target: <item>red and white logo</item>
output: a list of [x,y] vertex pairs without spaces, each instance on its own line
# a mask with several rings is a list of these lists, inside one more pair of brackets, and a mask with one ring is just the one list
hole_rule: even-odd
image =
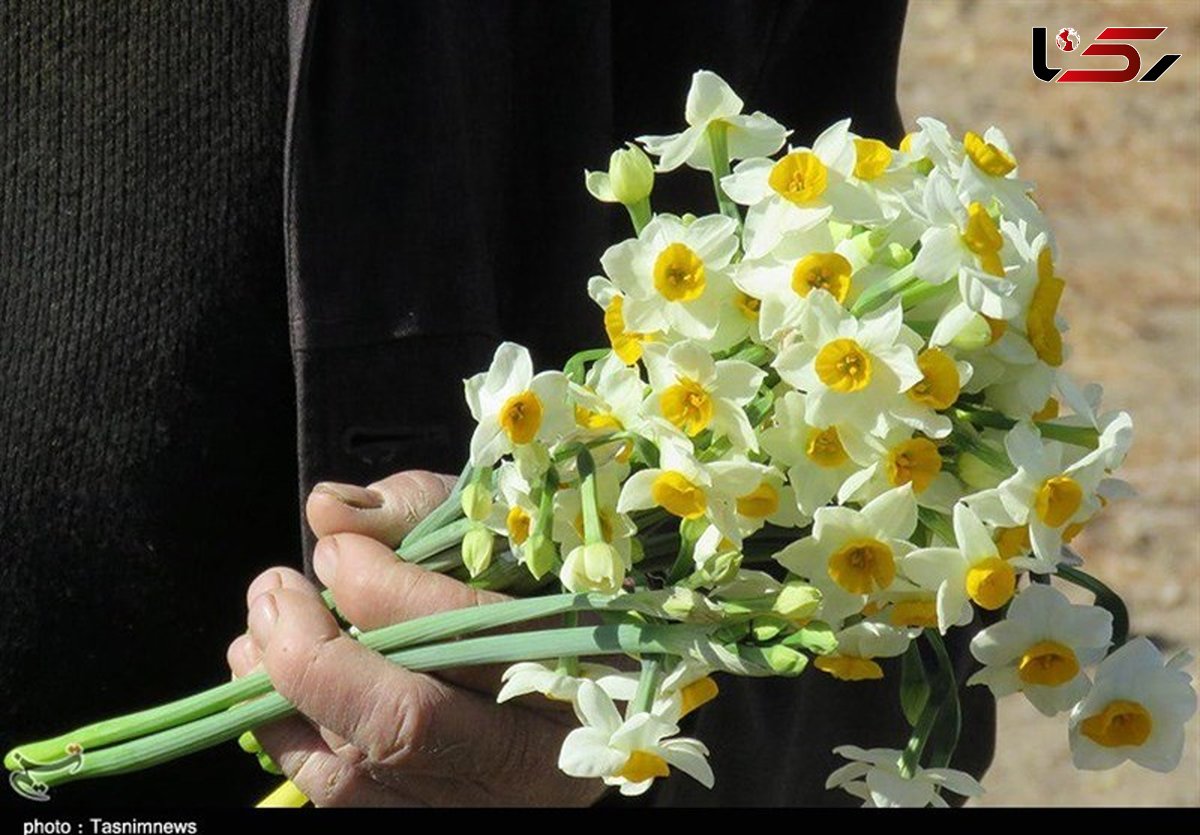
[[1157,40],[1167,28],[1160,26],[1141,26],[1137,27],[1106,27],[1088,44],[1079,50],[1082,40],[1076,29],[1068,27],[1057,30],[1054,40],[1059,50],[1072,56],[1071,62],[1075,64],[1075,58],[1111,56],[1123,59],[1126,66],[1119,68],[1103,68],[1091,67],[1063,69],[1049,66],[1047,54],[1048,31],[1046,27],[1033,27],[1032,68],[1036,77],[1045,82],[1098,82],[1119,83],[1134,81],[1152,83],[1162,76],[1182,55],[1176,54],[1163,54],[1143,74],[1141,53],[1134,43]]
[[1077,31],[1073,28],[1068,27],[1059,30],[1056,36],[1056,44],[1061,51],[1068,52],[1075,51],[1080,42],[1080,37]]

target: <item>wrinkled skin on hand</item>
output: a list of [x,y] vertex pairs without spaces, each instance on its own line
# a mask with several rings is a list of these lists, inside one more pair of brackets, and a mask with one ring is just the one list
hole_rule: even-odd
[[[310,581],[292,567],[274,567],[260,574],[247,588],[248,632],[231,642],[226,656],[235,677],[261,668],[301,713],[255,730],[259,743],[297,787],[318,806],[507,805],[584,805],[596,801],[605,791],[599,781],[573,779],[561,773],[556,764],[563,737],[576,725],[573,714],[541,698],[495,704],[501,667],[448,670],[431,676],[406,670],[356,642],[340,628]],[[321,582],[332,590],[341,614],[358,628],[368,630],[445,610],[491,603],[505,598],[397,560],[393,550],[407,531],[445,499],[453,478],[411,470],[365,487],[319,484],[307,498],[307,520],[318,537],[313,566]]]

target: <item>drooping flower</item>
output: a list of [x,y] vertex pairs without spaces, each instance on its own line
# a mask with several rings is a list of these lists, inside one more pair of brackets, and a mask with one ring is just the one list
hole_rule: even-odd
[[834,748],[834,753],[853,761],[832,772],[826,782],[826,789],[839,788],[863,800],[866,807],[897,807],[922,808],[930,806],[946,808],[949,804],[939,795],[939,790],[945,789],[966,797],[981,796],[985,791],[975,778],[965,772],[947,768],[917,768],[911,777],[905,777],[900,770],[901,751],[892,749],[863,749],[850,744]]
[[1184,747],[1184,724],[1196,713],[1197,699],[1189,674],[1182,667],[1191,659],[1184,653],[1167,662],[1148,639],[1140,637],[1132,640],[1110,655],[1096,670],[1094,686],[1072,711],[1069,722],[1069,738],[1075,767],[1086,770],[1101,770],[1115,767],[1128,759],[1153,771],[1168,772],[1178,767]]
[[672,767],[684,772],[710,789],[714,782],[714,775],[707,760],[708,750],[700,741],[676,736],[679,727],[648,712],[639,712],[624,720],[610,698],[600,687],[588,680],[580,684],[575,702],[576,713],[583,726],[570,732],[564,741],[558,763],[561,770],[572,777],[602,778],[606,785],[617,786],[622,795],[639,795],[649,789],[654,780],[669,776]]

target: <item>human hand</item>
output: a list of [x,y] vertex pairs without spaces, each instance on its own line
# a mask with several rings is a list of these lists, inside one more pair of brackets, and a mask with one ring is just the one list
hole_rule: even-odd
[[[255,729],[257,740],[293,783],[317,805],[581,805],[595,802],[605,791],[598,781],[570,779],[556,765],[562,740],[575,724],[572,715],[546,703],[494,703],[500,681],[496,669],[455,669],[428,675],[405,670],[343,633],[322,601],[316,587],[294,568],[276,567],[261,573],[247,588],[248,632],[231,642],[227,659],[235,675],[242,676],[261,666],[281,693],[295,704],[301,714]],[[320,485],[310,494],[305,512],[318,539],[313,569],[334,595],[340,612],[359,629],[368,630],[445,610],[496,602],[505,598],[398,560],[393,549],[407,531],[446,498],[454,479],[423,472],[402,472],[365,488],[343,485]]]

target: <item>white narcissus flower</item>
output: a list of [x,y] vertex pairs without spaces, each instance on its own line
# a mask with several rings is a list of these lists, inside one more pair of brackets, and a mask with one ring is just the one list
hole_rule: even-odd
[[537,441],[547,443],[559,440],[574,424],[567,397],[568,380],[561,372],[547,371],[534,375],[532,361],[527,348],[506,341],[499,346],[488,371],[479,373],[464,381],[467,400],[472,416],[478,423],[471,440],[471,464],[477,467],[488,467],[517,447]]
[[863,806],[922,808],[930,806],[945,808],[949,804],[937,793],[940,788],[967,797],[974,797],[984,795],[984,789],[975,778],[964,772],[947,768],[918,768],[910,778],[903,777],[900,770],[901,751],[892,749],[863,749],[849,744],[834,749],[834,753],[853,761],[834,771],[826,781],[826,789],[840,788],[864,801]]
[[972,200],[987,203],[994,199],[999,202],[1007,216],[1023,219],[1034,224],[1041,222],[1041,213],[1029,196],[1034,184],[1017,178],[1017,163],[1005,136],[998,128],[991,126],[981,135],[968,131],[963,138],[963,158],[960,173],[961,190]]
[[623,485],[617,509],[621,514],[659,506],[674,516],[686,520],[706,518],[735,546],[741,545],[742,537],[736,514],[737,499],[757,489],[769,467],[742,459],[701,463],[687,450],[672,444],[660,445],[660,467],[641,470],[630,477]]
[[913,350],[902,337],[903,313],[899,300],[859,320],[846,311],[824,289],[811,292],[801,323],[803,341],[789,346],[778,354],[774,366],[784,381],[807,394],[805,420],[813,426],[848,425],[882,437],[896,421],[890,412],[896,407],[908,408],[906,391],[924,379]]
[[738,248],[737,227],[734,221],[722,215],[700,217],[688,225],[674,216],[658,215],[645,226],[638,237],[613,245],[601,257],[601,265],[623,297],[621,312],[624,332],[661,333],[674,339],[686,337],[708,341],[712,350],[723,348],[711,343],[723,316],[741,316],[733,302],[736,290],[728,275],[728,268]]
[[708,749],[698,740],[676,737],[679,727],[648,712],[640,712],[624,720],[609,696],[598,686],[588,680],[580,684],[575,702],[576,713],[583,726],[568,733],[561,749],[558,764],[560,769],[571,777],[602,778],[606,785],[615,785],[623,795],[639,795],[649,789],[655,779],[669,776],[671,766],[686,773],[709,789],[714,783],[713,773],[707,761]]
[[580,686],[586,681],[592,682],[614,700],[627,701],[634,697],[638,684],[638,674],[634,672],[624,672],[605,665],[579,661],[576,675],[569,674],[556,662],[520,662],[507,668],[501,678],[503,685],[496,698],[498,704],[523,695],[538,693],[554,701],[575,702]]
[[917,507],[911,487],[906,485],[883,494],[858,511],[844,507],[823,507],[815,513],[812,535],[790,544],[774,556],[776,560],[795,574],[811,582],[823,595],[819,617],[836,628],[849,616],[860,613],[870,598],[889,588],[896,577],[896,565],[913,547],[907,540],[916,528]]
[[661,684],[651,712],[664,721],[676,724],[684,717],[716,698],[719,693],[719,687],[711,675],[711,668],[693,659],[683,658],[663,680]]
[[748,537],[768,523],[783,528],[800,527],[811,519],[799,511],[793,488],[785,482],[783,474],[773,467],[763,471],[761,480],[757,487],[736,499],[735,509],[743,535]]
[[511,551],[515,554],[520,554],[533,529],[539,508],[532,496],[532,487],[517,465],[511,462],[504,462],[494,473],[500,501],[494,502],[485,524],[491,531],[508,536]]
[[1088,693],[1090,682],[1083,668],[1101,660],[1110,644],[1112,635],[1112,616],[1107,610],[1094,606],[1072,604],[1065,595],[1048,585],[1032,584],[1017,595],[1003,620],[979,632],[970,643],[971,652],[985,667],[970,678],[967,684],[986,684],[997,698],[1020,690],[1043,715],[1051,716],[1070,709]]
[[1018,471],[994,489],[982,491],[964,499],[985,521],[1001,527],[1028,525],[1036,560],[1018,564],[1040,573],[1053,573],[1061,557],[1064,532],[1070,525],[1084,522],[1099,509],[1100,503],[1096,490],[1105,473],[1106,464],[1129,444],[1130,434],[1127,415],[1123,420],[1114,421],[1101,436],[1098,447],[1072,463],[1065,460],[1070,451],[1058,441],[1044,442],[1036,428],[1029,422],[1017,423],[1004,439],[1007,455]]
[[765,158],[748,158],[736,166],[731,174],[721,179],[721,187],[737,203],[749,206],[745,226],[747,258],[760,258],[773,250],[790,233],[808,230],[829,219],[849,223],[882,221],[883,212],[876,200],[864,189],[850,182],[855,165],[855,148],[849,133],[849,118],[830,126],[815,139],[812,147],[789,148],[788,153],[778,161]]
[[659,157],[658,172],[668,172],[685,163],[690,167],[706,171],[713,171],[712,155],[706,134],[711,124],[724,125],[728,155],[730,160],[771,155],[780,149],[790,132],[772,118],[760,112],[742,114],[743,102],[722,78],[709,70],[698,70],[693,76],[685,107],[685,119],[689,127],[681,133],[663,136],[640,136],[637,140],[644,144],[648,152]]
[[1189,674],[1182,668],[1191,658],[1182,653],[1167,663],[1149,639],[1140,637],[1132,640],[1106,658],[1097,669],[1092,690],[1073,708],[1069,721],[1069,738],[1074,766],[1086,770],[1101,770],[1115,767],[1128,759],[1155,772],[1170,772],[1180,764],[1184,745],[1184,724],[1196,713],[1197,699]]
[[973,510],[960,502],[954,507],[953,522],[956,547],[933,547],[914,550],[906,556],[901,565],[902,574],[920,587],[936,592],[939,630],[943,634],[962,619],[964,607],[970,607],[970,600],[986,610],[997,610],[1012,600],[1016,587],[1016,573],[1012,560],[1003,559],[993,538]]
[[727,437],[737,451],[758,450],[758,441],[744,408],[757,394],[767,373],[750,363],[738,360],[714,360],[708,350],[698,342],[686,339],[671,346],[647,345],[643,355],[652,391],[644,406],[650,413],[661,415],[691,438],[706,430],[711,430],[714,438]]
[[836,633],[837,648],[833,654],[815,657],[814,667],[842,681],[855,681],[879,679],[884,677],[884,669],[873,659],[893,657],[903,654],[908,648],[913,633],[909,629],[901,628],[866,619]]
[[642,421],[641,410],[647,388],[636,368],[628,366],[614,351],[590,367],[583,386],[571,383],[570,389],[574,405],[575,424],[587,435],[600,435],[625,430],[636,431]]
[[962,495],[963,487],[954,476],[943,468],[943,461],[936,442],[926,437],[915,435],[910,428],[901,425],[894,428],[883,437],[866,436],[867,453],[859,455],[857,463],[863,467],[845,480],[838,492],[838,499],[842,504],[851,501],[866,502],[889,489],[911,483],[919,505],[947,512]]
[[860,430],[846,425],[833,425],[822,428],[810,425],[805,420],[807,394],[790,390],[774,402],[774,424],[760,433],[762,447],[776,466],[787,467],[788,475],[800,511],[809,518],[820,508],[830,503],[846,479],[860,469],[856,461],[870,454],[870,448],[866,443]]
[[643,333],[632,331],[626,325],[624,312],[625,296],[610,280],[601,276],[593,276],[588,283],[588,294],[592,299],[604,312],[603,321],[605,330],[615,355],[626,365],[633,365],[641,358],[643,344],[661,337],[659,333]]

